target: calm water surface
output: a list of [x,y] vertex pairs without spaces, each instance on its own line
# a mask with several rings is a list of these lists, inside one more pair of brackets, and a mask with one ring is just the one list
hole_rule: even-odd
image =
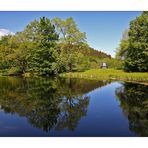
[[2,77],[0,80],[0,136],[112,136],[148,136],[148,86],[136,84],[121,82],[97,81],[78,79],[57,79],[37,78],[29,79],[10,77]]

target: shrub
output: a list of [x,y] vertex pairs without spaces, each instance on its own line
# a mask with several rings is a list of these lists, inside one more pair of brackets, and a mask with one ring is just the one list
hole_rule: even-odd
[[21,73],[21,72],[20,68],[17,67],[13,67],[7,71],[7,75],[12,76],[20,75]]

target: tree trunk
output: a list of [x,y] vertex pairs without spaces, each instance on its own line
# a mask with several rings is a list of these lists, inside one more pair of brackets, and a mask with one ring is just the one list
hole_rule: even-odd
[[72,72],[72,63],[69,63],[69,71]]

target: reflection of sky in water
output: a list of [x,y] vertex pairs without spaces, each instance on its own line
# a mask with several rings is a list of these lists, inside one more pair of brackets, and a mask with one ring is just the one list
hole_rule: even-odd
[[17,115],[12,114],[14,115],[9,114],[1,113],[0,114],[0,136],[34,136],[39,135],[37,136],[42,136],[42,132],[38,129],[33,128],[29,123],[28,125],[27,119],[24,117],[20,117]]

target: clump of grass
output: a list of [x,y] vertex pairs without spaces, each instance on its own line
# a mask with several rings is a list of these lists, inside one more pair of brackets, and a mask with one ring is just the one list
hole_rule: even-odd
[[130,81],[147,82],[148,82],[148,72],[137,72],[131,73],[125,72],[121,70],[109,69],[90,69],[92,70],[88,70],[84,72],[79,72],[67,73],[63,73],[59,75],[62,77],[78,78],[93,79],[99,79],[97,80],[106,79],[121,80]]

